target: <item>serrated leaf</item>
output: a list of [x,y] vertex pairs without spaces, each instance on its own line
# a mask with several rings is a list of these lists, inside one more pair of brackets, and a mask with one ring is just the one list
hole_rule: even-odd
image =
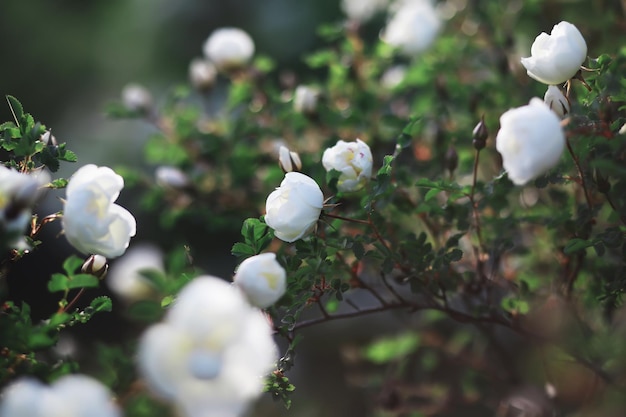
[[24,112],[22,104],[20,103],[18,99],[10,95],[7,95],[6,98],[10,109],[17,123],[19,124],[22,119]]
[[105,296],[100,296],[91,301],[90,306],[96,312],[108,312],[112,311],[112,301],[109,297]]
[[71,276],[68,285],[68,289],[89,288],[94,288],[99,286],[99,279],[93,275],[87,274],[79,274]]
[[61,273],[56,273],[52,275],[47,287],[50,292],[66,291],[69,287],[69,278]]
[[71,255],[64,261],[63,266],[62,266],[67,275],[70,276],[81,267],[84,262],[84,260],[75,255]]
[[52,181],[51,180],[50,187],[50,188],[55,189],[59,189],[66,188],[67,185],[69,181],[67,179],[63,178],[59,178]]
[[72,316],[70,314],[63,312],[53,314],[48,323],[48,326],[52,328],[57,328],[57,327],[66,323],[71,320]]

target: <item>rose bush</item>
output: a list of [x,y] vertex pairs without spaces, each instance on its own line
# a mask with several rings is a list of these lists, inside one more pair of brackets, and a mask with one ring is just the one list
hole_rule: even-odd
[[286,270],[277,262],[275,253],[264,253],[245,259],[239,266],[233,279],[235,285],[241,289],[247,297],[250,303],[255,306],[261,308],[266,308],[270,306],[280,299],[284,294],[286,290]]
[[287,242],[293,242],[303,237],[313,229],[320,216],[324,200],[323,194],[319,186],[312,178],[297,172],[288,172],[279,187],[269,195],[266,201],[266,210],[265,221],[274,231],[277,238]]
[[338,190],[342,192],[352,192],[357,191],[363,187],[369,180],[372,174],[372,170],[373,158],[369,146],[364,142],[357,138],[355,142],[348,142],[341,140],[334,146],[325,150],[322,157],[322,164],[327,171],[335,170],[341,172],[337,184]]
[[129,211],[114,203],[124,185],[123,178],[107,167],[101,167],[91,164],[82,167],[75,172],[68,182],[66,193],[66,200],[63,213],[63,232],[70,244],[83,253],[88,254],[98,254],[108,258],[114,258],[123,254],[128,246],[131,237],[135,235],[136,229],[136,220]]

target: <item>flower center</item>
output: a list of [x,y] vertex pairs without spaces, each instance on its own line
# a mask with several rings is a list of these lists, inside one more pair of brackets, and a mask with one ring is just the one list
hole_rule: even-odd
[[222,366],[221,358],[216,354],[210,351],[197,349],[190,354],[188,362],[189,369],[192,375],[196,378],[204,380],[208,380],[216,378],[220,373]]

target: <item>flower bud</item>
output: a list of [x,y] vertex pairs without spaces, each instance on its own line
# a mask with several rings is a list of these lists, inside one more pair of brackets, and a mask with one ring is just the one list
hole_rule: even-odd
[[286,173],[296,171],[301,171],[302,163],[298,153],[291,151],[286,147],[281,145],[279,149],[279,165],[282,170]]
[[101,255],[90,255],[83,264],[81,268],[81,272],[85,274],[93,275],[99,279],[103,279],[106,276],[109,266],[105,257]]
[[450,173],[450,174],[454,173],[454,172],[458,166],[458,159],[459,161],[458,154],[454,146],[450,145],[445,155],[445,167]]
[[296,112],[308,114],[312,114],[316,112],[320,93],[317,89],[303,85],[299,85],[296,89],[294,93],[293,105]]
[[473,145],[475,149],[479,151],[486,146],[486,141],[488,138],[489,134],[488,130],[484,121],[484,115],[480,121],[473,130]]
[[123,89],[121,94],[123,105],[129,110],[139,112],[148,112],[152,106],[152,95],[146,88],[138,84],[132,83],[126,85]]
[[185,173],[179,169],[175,167],[171,166],[159,166],[155,171],[156,183],[161,186],[167,188],[173,188],[177,189],[186,187],[189,183],[189,179]]
[[57,141],[54,135],[52,135],[51,130],[47,130],[47,131],[43,133],[40,137],[40,140],[45,144],[49,146],[55,146],[57,145]]
[[570,106],[569,101],[564,95],[558,87],[554,85],[549,85],[544,97],[544,101],[553,112],[562,119],[569,114],[570,110]]
[[239,266],[233,279],[235,285],[241,289],[249,300],[250,304],[260,308],[266,308],[272,305],[282,297],[286,290],[286,273],[284,269],[277,261],[275,253],[264,253],[245,259]]
[[211,62],[205,59],[197,58],[191,61],[189,68],[189,79],[194,88],[200,91],[206,91],[212,88],[215,83],[217,76],[217,70]]
[[252,38],[243,30],[236,28],[229,27],[215,30],[206,41],[203,47],[204,55],[215,64],[218,70],[226,72],[244,67],[250,60],[254,54],[255,48]]
[[322,164],[327,171],[335,170],[341,172],[337,184],[337,189],[342,192],[351,192],[359,190],[371,179],[373,159],[369,146],[364,142],[357,138],[355,142],[346,142],[342,140],[338,141],[336,145],[325,150],[322,157]]

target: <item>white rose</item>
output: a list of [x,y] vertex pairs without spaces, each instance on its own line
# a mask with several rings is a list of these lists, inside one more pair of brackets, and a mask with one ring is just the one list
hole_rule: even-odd
[[34,379],[28,378],[22,378],[7,387],[3,393],[2,400],[0,404],[0,417],[44,417],[53,416],[76,417],[121,417],[121,412],[116,404],[111,399],[112,395],[107,388],[95,379],[82,375],[66,375],[56,380],[52,385],[47,386]]
[[265,223],[274,230],[276,237],[287,242],[293,242],[303,237],[311,231],[318,220],[323,207],[324,197],[319,185],[311,178],[298,172],[288,172],[279,187],[269,195],[266,201],[266,212]]
[[512,182],[518,185],[523,185],[546,172],[558,163],[565,146],[565,137],[558,116],[539,98],[533,98],[528,105],[506,111],[500,118],[500,129],[496,138],[496,147],[503,160],[503,166]]
[[206,41],[203,47],[204,55],[215,64],[217,68],[223,71],[228,71],[229,69],[240,68],[246,65],[250,60],[254,54],[255,48],[252,38],[244,31],[237,28],[228,27],[218,29],[213,32]]
[[286,270],[277,262],[275,253],[264,253],[245,259],[239,266],[233,279],[235,285],[241,289],[247,297],[251,304],[260,308],[266,308],[270,306],[280,299],[284,294],[286,290]]
[[527,70],[527,74],[534,79],[545,84],[554,85],[563,83],[575,75],[586,58],[587,54],[587,45],[580,31],[570,23],[563,21],[553,27],[550,36],[544,32],[537,36],[531,47],[531,57],[522,58],[521,62]]
[[259,396],[264,388],[262,378],[272,369],[277,358],[277,349],[272,335],[273,329],[261,311],[249,305],[240,291],[221,279],[209,276],[202,276],[194,279],[183,288],[162,322],[150,327],[140,338],[137,356],[139,370],[151,390],[165,399],[172,401],[188,416],[237,416],[244,410],[248,402]]
[[157,184],[163,187],[175,188],[183,188],[189,185],[189,179],[186,174],[177,167],[169,166],[159,166],[155,171],[155,177]]
[[549,108],[557,114],[560,118],[564,118],[570,111],[570,106],[569,101],[564,95],[558,87],[554,85],[549,85],[547,90],[544,96],[544,101]]
[[132,247],[121,257],[113,263],[106,279],[107,286],[118,296],[129,302],[133,302],[138,300],[147,299],[155,295],[156,290],[153,284],[145,277],[140,272],[144,270],[154,270],[164,273],[163,256],[160,250],[154,246],[146,244],[139,244]]
[[131,237],[135,235],[136,229],[136,221],[132,214],[120,206],[114,203],[124,185],[123,178],[107,167],[101,167],[91,164],[82,167],[73,174],[67,186],[63,218],[63,231],[70,244],[80,251],[87,254],[98,254],[108,258],[114,258],[123,254],[128,246]]
[[208,90],[214,85],[217,77],[217,70],[211,62],[205,59],[197,58],[190,61],[189,72],[189,78],[192,85],[199,90]]
[[394,12],[381,35],[382,40],[389,45],[399,48],[405,54],[411,56],[426,50],[435,40],[441,25],[440,19],[430,0],[400,0],[394,6]]
[[295,112],[310,114],[316,111],[320,94],[319,90],[315,88],[302,85],[300,85],[295,89],[293,103]]
[[342,192],[351,192],[356,191],[363,187],[371,177],[373,158],[369,146],[364,142],[358,139],[354,142],[346,142],[340,139],[336,145],[323,151],[322,164],[327,171],[336,170],[341,172],[337,185],[338,190]]
[[285,146],[281,145],[279,149],[279,165],[284,173],[295,171],[300,171],[302,167],[302,163],[298,153],[291,151]]
[[383,10],[388,5],[388,0],[341,0],[340,6],[343,11],[350,19],[362,22],[364,22],[368,20],[376,13]]
[[151,93],[144,87],[135,83],[130,83],[123,87],[121,95],[123,104],[128,110],[135,111],[140,111],[144,112],[150,110],[153,101]]

